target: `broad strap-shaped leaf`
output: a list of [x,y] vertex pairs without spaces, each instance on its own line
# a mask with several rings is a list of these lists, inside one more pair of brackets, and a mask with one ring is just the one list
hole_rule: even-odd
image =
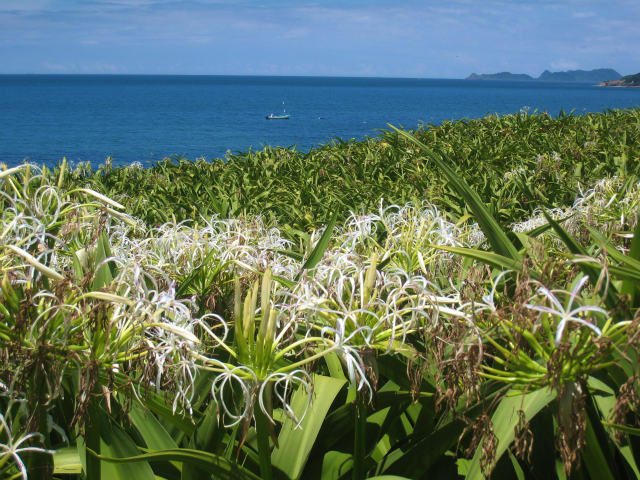
[[[495,436],[498,442],[496,449],[494,463],[498,461],[515,438],[515,427],[519,420],[518,411],[523,410],[525,421],[529,421],[541,410],[554,400],[556,396],[556,392],[550,389],[544,388],[524,394],[520,394],[512,389],[507,392],[492,415],[491,419]],[[484,475],[481,470],[482,442],[475,452],[465,478],[469,480],[483,479]]]
[[454,447],[459,440],[461,434],[465,427],[463,420],[455,420],[428,434],[423,436],[416,441],[411,442],[408,448],[402,450],[402,455],[397,458],[387,471],[390,473],[400,473],[411,476],[413,478],[419,478],[426,472],[444,455],[446,451]]
[[614,409],[616,398],[614,390],[609,386],[591,375],[588,379],[588,384],[590,391],[590,395],[593,400],[598,411],[597,417],[599,422],[607,431],[612,441],[611,444],[615,446],[622,456],[627,462],[629,467],[634,473],[636,478],[640,478],[640,472],[631,447],[628,443],[618,443],[613,436],[614,430],[618,430],[632,436],[640,436],[640,429],[603,421],[604,418],[608,418]]
[[635,260],[640,261],[640,216],[638,216],[637,220],[636,218],[637,223],[636,227],[634,231],[634,236],[630,248],[629,257]]
[[590,227],[587,227],[592,237],[600,243],[603,248],[606,248],[607,255],[617,261],[626,265],[630,268],[636,270],[640,276],[640,260],[635,259],[630,255],[625,255],[618,250],[604,235]]
[[[299,427],[296,427],[295,421],[288,417],[284,422],[278,438],[279,447],[272,452],[272,465],[282,470],[292,479],[300,479],[307,459],[315,443],[318,434],[331,405],[339,392],[346,383],[346,380],[318,375],[313,375],[314,390],[313,401]],[[291,406],[296,416],[301,416],[306,406],[307,398],[305,389],[300,386],[294,394],[291,401]]]
[[136,428],[139,432],[146,444],[148,448],[156,450],[169,449],[174,449],[179,447],[174,440],[150,411],[144,409],[140,405],[134,404],[129,412],[129,417]]
[[352,468],[353,465],[352,454],[331,450],[326,452],[323,458],[321,476],[321,480],[338,480],[345,477],[345,476]]
[[489,252],[481,250],[461,247],[454,247],[438,245],[428,245],[428,247],[439,249],[477,260],[488,265],[504,269],[508,269],[516,271],[522,271],[522,259],[513,259],[493,252]]
[[498,254],[515,260],[520,258],[517,249],[507,236],[475,191],[435,152],[422,142],[409,133],[396,128],[390,125],[396,132],[418,146],[425,155],[442,171],[449,181],[453,189],[460,195],[472,212],[475,219],[486,236],[491,246]]
[[[128,457],[139,453],[138,448],[132,438],[111,421],[103,421],[100,432],[100,448],[102,455],[98,455],[91,449],[87,447],[79,440],[78,446],[81,460],[85,466],[87,461],[91,457],[103,460],[110,458],[115,458]],[[146,460],[143,459],[135,463],[129,463],[125,462],[118,464],[104,462],[100,462],[100,473],[102,479],[117,480],[155,480],[156,478],[149,464]]]
[[369,480],[412,480],[408,478],[395,475],[381,475],[379,476],[369,477]]
[[79,456],[77,447],[73,446],[57,449],[53,455],[54,467],[54,475],[79,475],[82,471],[82,463]]
[[[605,454],[599,441],[606,439],[606,434],[600,435],[603,431],[603,428],[599,421],[599,418],[595,411],[589,398],[587,401],[587,407],[585,440],[585,444],[581,453],[581,457],[583,461],[590,478],[601,480],[614,480],[616,477],[612,471],[606,457],[613,452],[607,451]],[[599,423],[594,426],[594,420]],[[597,426],[599,431],[595,430]]]
[[618,424],[609,422],[602,422],[603,425],[614,429],[619,430],[626,434],[634,436],[640,436],[640,428],[636,428],[625,425]]
[[[551,217],[545,209],[542,209],[543,214],[548,222],[572,254],[588,257],[588,252],[582,246]],[[607,307],[612,310],[616,308],[618,304],[617,296],[617,292],[614,286],[610,283],[607,285],[603,285],[600,292],[602,294],[606,292],[604,296],[604,300]],[[579,262],[578,264],[585,274],[589,276],[591,282],[595,284],[599,276],[602,267],[589,262]]]
[[[544,224],[539,226],[530,231],[526,232],[528,236],[535,238],[539,236],[547,231],[553,227],[548,223]],[[575,216],[575,214],[572,214],[555,221],[559,224],[563,223]]]
[[[198,450],[179,448],[180,449],[157,450],[141,449],[146,453],[125,457],[119,457],[104,455],[98,455],[88,449],[89,454],[95,455],[103,461],[113,464],[130,465],[140,464],[141,461],[144,465],[151,461],[158,462],[167,461],[188,462],[195,465],[202,470],[213,474],[217,478],[224,480],[260,480],[259,476],[250,471],[238,464],[232,461],[210,453]],[[142,477],[130,476],[127,480],[142,478]],[[107,478],[121,478],[119,477],[104,477]]]
[[272,249],[271,251],[288,257],[293,259],[297,261],[301,261],[304,259],[304,255],[302,253],[291,250],[276,249]]
[[321,260],[328,246],[337,220],[338,215],[336,212],[329,221],[323,234],[306,260],[296,278],[300,278],[304,271],[315,267]]
[[213,248],[205,257],[200,265],[192,270],[192,271],[181,283],[178,288],[176,292],[176,298],[182,298],[188,294],[190,286],[198,276],[203,269],[210,268],[210,264],[215,256],[219,252]]
[[[156,393],[154,389],[150,388],[147,390],[143,389],[141,396],[144,402],[145,407],[157,415],[167,425],[172,425],[188,436],[195,432],[197,423],[202,416],[199,412],[194,410],[190,417],[174,413],[168,399],[163,395]],[[118,385],[123,385],[127,383],[128,379],[122,373],[114,372],[107,373],[101,370],[99,376],[101,383],[105,384],[114,379]]]
[[112,256],[107,235],[103,231],[100,235],[98,239],[95,256],[95,261],[96,265],[103,262],[98,269],[95,274],[92,286],[93,290],[99,290],[103,287],[109,285],[117,273],[115,263],[111,260],[103,261]]
[[609,267],[609,272],[622,279],[621,294],[628,294],[632,296],[632,305],[636,305],[636,301],[640,291],[639,285],[640,277],[640,258],[635,258],[640,256],[640,221],[635,230],[629,254],[625,255],[621,252],[603,235],[599,232],[591,228],[589,230],[593,238],[597,240],[606,250],[608,256],[626,266],[624,267]]

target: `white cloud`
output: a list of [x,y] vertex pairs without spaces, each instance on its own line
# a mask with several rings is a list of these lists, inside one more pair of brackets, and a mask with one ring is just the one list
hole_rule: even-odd
[[166,0],[0,0],[0,50],[4,58],[4,70],[17,69],[80,72],[93,67],[97,72],[134,71],[165,71],[175,58],[182,72],[208,70],[213,74],[224,65],[233,64],[240,72],[244,63],[263,68],[262,73],[292,71],[304,65],[305,74],[366,74],[464,77],[473,71],[486,72],[507,70],[537,75],[546,68],[557,70],[610,66],[621,71],[637,68],[640,56],[631,46],[637,34],[636,18],[640,18],[640,1],[608,0],[606,9],[598,0],[484,0],[451,0],[446,3],[420,0]]
[[54,73],[67,73],[76,71],[76,67],[74,66],[70,70],[70,66],[58,63],[45,61],[43,64],[44,69],[49,72]]
[[563,59],[552,61],[550,65],[553,70],[575,70],[580,68],[580,66],[577,62],[569,60]]
[[572,17],[575,18],[580,19],[591,18],[596,17],[596,14],[593,12],[590,11],[586,12],[576,12],[572,14]]

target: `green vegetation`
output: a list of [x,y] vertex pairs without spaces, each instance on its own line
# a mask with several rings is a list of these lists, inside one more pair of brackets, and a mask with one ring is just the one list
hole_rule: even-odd
[[640,86],[640,73],[637,74],[624,76],[621,80],[624,84],[628,86]]
[[26,165],[0,171],[0,476],[4,478],[167,479],[404,479],[427,478],[610,479],[639,478],[640,201],[640,109],[584,115],[521,114],[433,126],[412,133],[393,129],[365,142],[338,142],[304,153],[276,148],[229,157],[226,162],[167,160],[149,169],[61,165],[53,171]]
[[618,80],[605,81],[598,86],[620,87],[640,87],[640,73],[637,74],[624,76]]
[[[432,160],[424,156],[417,147],[393,131],[364,142],[337,142],[305,153],[284,149],[271,149],[230,156],[226,162],[191,161],[180,159],[166,160],[147,170],[135,167],[111,169],[107,166],[95,172],[82,166],[65,178],[69,185],[86,184],[125,205],[127,212],[151,225],[176,220],[207,218],[216,214],[226,218],[260,214],[267,220],[305,230],[316,228],[337,212],[342,221],[352,212],[362,213],[377,210],[383,198],[385,204],[402,204],[425,199],[460,217],[466,209],[463,199],[445,182]],[[451,167],[480,195],[502,222],[515,222],[531,214],[541,204],[548,208],[570,205],[581,187],[587,188],[603,177],[625,174],[628,160],[638,153],[640,142],[637,131],[632,128],[638,121],[638,110],[581,116],[565,115],[555,119],[547,115],[516,115],[446,123],[417,132],[416,137],[448,159]],[[531,191],[538,191],[542,197],[531,202],[519,186],[525,178]]]

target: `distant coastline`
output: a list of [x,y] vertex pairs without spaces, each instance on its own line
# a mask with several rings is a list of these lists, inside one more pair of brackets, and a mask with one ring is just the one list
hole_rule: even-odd
[[557,72],[552,72],[545,70],[539,77],[535,78],[527,74],[523,74],[507,72],[502,72],[491,74],[479,74],[473,73],[466,78],[468,80],[513,80],[522,81],[545,82],[585,83],[595,83],[620,80],[623,76],[611,68],[601,68],[587,71],[583,70],[573,70]]
[[605,81],[596,86],[611,87],[634,88],[640,88],[640,73],[633,75],[629,75],[617,80]]

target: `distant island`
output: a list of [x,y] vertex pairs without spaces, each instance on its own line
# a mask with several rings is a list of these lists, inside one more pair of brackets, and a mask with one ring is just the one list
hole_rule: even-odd
[[535,79],[529,75],[525,74],[516,74],[508,72],[500,72],[493,74],[479,74],[473,73],[466,78],[466,80],[511,80],[530,81],[534,81]]
[[602,82],[598,84],[598,86],[615,87],[631,87],[640,88],[640,73],[637,74],[624,76],[620,79],[616,80],[611,80]]
[[501,72],[493,74],[479,74],[473,73],[465,79],[470,80],[508,80],[531,81],[563,82],[592,83],[611,81],[619,81],[623,76],[611,68],[602,68],[588,71],[584,70],[573,70],[558,72],[552,72],[545,70],[537,79],[527,74],[516,74],[509,72]]

